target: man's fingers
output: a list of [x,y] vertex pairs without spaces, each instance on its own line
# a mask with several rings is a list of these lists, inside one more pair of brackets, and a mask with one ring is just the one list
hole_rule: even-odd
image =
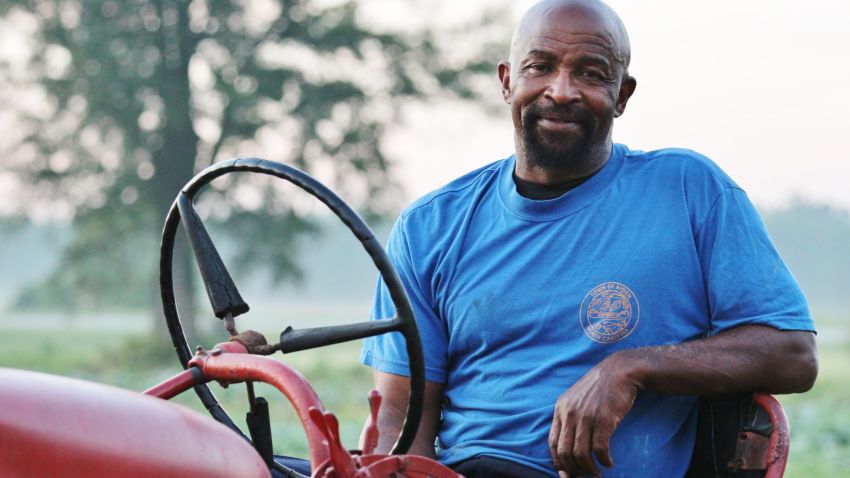
[[572,451],[573,459],[577,469],[571,472],[578,474],[589,474],[595,476],[600,476],[600,472],[594,461],[592,453],[592,438],[594,431],[595,424],[593,420],[585,418],[580,420],[576,429],[574,443]]
[[572,475],[576,475],[579,470],[574,458],[573,452],[575,433],[575,424],[570,422],[566,422],[562,424],[557,449],[557,454],[561,468],[560,469]]
[[592,443],[593,452],[600,464],[608,468],[612,468],[614,464],[610,454],[610,439],[613,432],[613,429],[607,426],[601,426],[594,431]]
[[558,445],[560,437],[561,427],[561,423],[556,410],[552,425],[550,429],[548,441],[550,453],[554,466],[556,470],[564,470],[563,466],[558,455]]

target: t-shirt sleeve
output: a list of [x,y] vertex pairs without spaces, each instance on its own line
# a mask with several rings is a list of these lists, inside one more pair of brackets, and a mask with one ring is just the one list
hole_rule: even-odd
[[800,287],[777,252],[769,237],[762,220],[744,192],[736,187],[728,187],[719,194],[695,233],[710,310],[710,335],[743,325],[754,324],[767,325],[783,330],[815,331],[806,300]]
[[[432,304],[426,282],[416,275],[401,219],[393,229],[388,240],[387,253],[407,292],[416,321],[421,340],[425,362],[425,379],[432,382],[445,383],[447,374],[446,370],[448,341],[445,329]],[[397,332],[366,338],[359,358],[362,363],[380,371],[405,376],[410,376],[406,347],[403,336]],[[396,311],[384,281],[379,277],[371,319],[376,320],[395,317]]]

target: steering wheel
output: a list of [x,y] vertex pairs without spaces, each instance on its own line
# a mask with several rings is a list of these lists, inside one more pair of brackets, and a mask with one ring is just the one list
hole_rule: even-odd
[[[216,316],[232,323],[232,318],[248,311],[248,306],[242,300],[192,205],[192,201],[201,188],[220,176],[233,172],[249,172],[265,174],[287,180],[320,200],[342,221],[359,240],[373,261],[388,289],[397,314],[394,318],[343,325],[297,330],[288,327],[281,335],[281,342],[275,346],[285,353],[348,341],[391,332],[400,332],[404,337],[409,360],[410,391],[406,418],[392,454],[404,454],[410,448],[418,428],[423,408],[425,380],[424,375],[424,361],[419,334],[407,294],[396,272],[379,242],[364,221],[336,194],[306,173],[287,165],[257,158],[241,158],[215,164],[205,169],[186,184],[170,208],[163,228],[160,255],[160,290],[167,327],[180,362],[185,370],[192,355],[182,327],[175,301],[172,273],[174,242],[177,229],[182,220],[199,264],[202,276]],[[194,386],[198,397],[216,420],[245,436],[220,405],[206,384]]]

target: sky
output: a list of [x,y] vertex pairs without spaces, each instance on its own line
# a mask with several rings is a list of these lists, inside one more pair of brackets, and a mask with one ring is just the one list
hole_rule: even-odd
[[[666,147],[682,147],[696,150],[712,158],[744,189],[758,206],[768,209],[782,207],[797,199],[819,202],[850,211],[850,155],[844,147],[850,132],[850,34],[850,2],[839,0],[811,0],[803,3],[784,0],[711,1],[653,0],[609,0],[609,4],[620,14],[630,35],[632,50],[631,73],[639,83],[624,116],[615,123],[614,140],[635,149],[648,150]],[[447,101],[409,107],[404,126],[395,129],[386,140],[386,149],[397,161],[410,200],[468,171],[513,153],[513,133],[507,106],[498,115],[489,117],[470,107]],[[431,1],[435,6],[429,17],[446,24],[461,21],[486,6],[485,0]],[[404,28],[405,13],[392,8],[392,0],[369,2],[383,7],[384,18]],[[533,1],[514,2],[514,22]],[[494,98],[500,94],[494,64],[492,87]]]

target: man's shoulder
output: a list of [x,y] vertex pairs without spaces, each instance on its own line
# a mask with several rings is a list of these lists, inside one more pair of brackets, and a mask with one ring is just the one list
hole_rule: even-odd
[[498,175],[499,171],[506,161],[510,161],[513,156],[496,161],[469,172],[432,191],[417,199],[402,211],[400,218],[403,221],[415,220],[416,217],[430,214],[435,210],[450,211],[456,208],[463,208],[474,197],[490,188],[495,186],[495,180]]
[[710,183],[722,189],[739,187],[714,161],[705,155],[691,149],[683,148],[664,148],[650,151],[632,150],[627,149],[626,156],[629,163],[640,169],[645,169],[657,172],[663,172],[680,176],[683,181],[687,183],[705,184]]
[[409,255],[416,258],[417,265],[426,268],[438,262],[446,250],[450,249],[450,244],[457,238],[457,233],[471,216],[470,212],[473,208],[479,217],[493,212],[494,195],[502,169],[513,157],[509,157],[486,165],[463,175],[416,200],[403,211],[395,223],[388,242],[388,249],[393,250],[399,247],[407,249]]

